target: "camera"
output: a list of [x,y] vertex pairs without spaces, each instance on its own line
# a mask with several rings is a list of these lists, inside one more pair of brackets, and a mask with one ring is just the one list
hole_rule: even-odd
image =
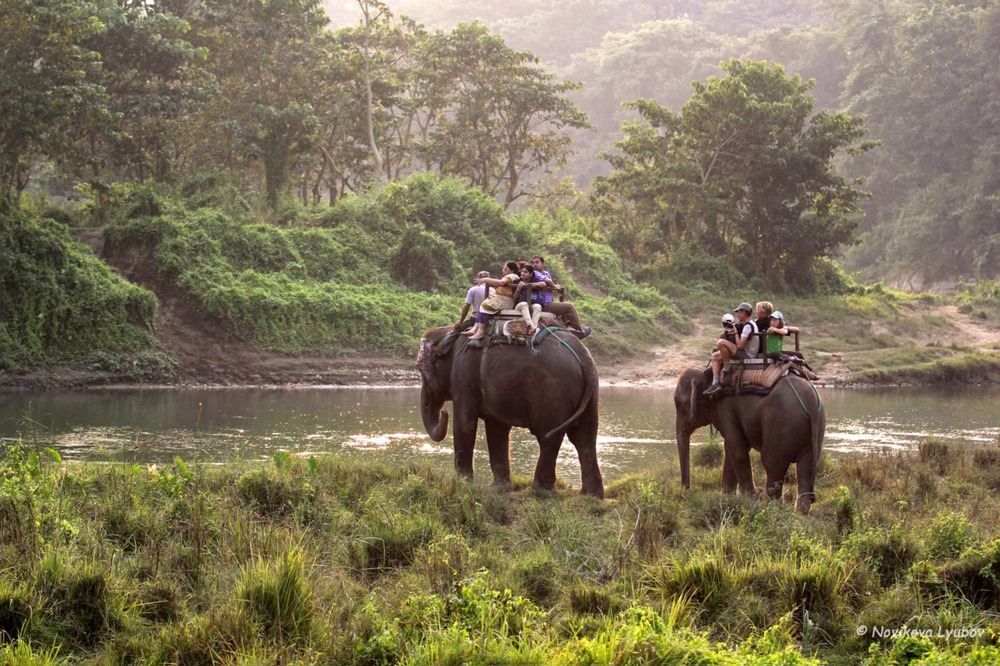
[[734,328],[734,323],[730,322],[726,321],[728,322],[723,322],[723,327],[727,330]]

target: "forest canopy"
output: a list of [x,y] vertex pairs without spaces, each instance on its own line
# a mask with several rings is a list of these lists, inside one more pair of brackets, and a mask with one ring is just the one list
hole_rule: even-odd
[[[1000,81],[993,65],[1000,57],[1000,4],[995,0],[746,0],[595,2],[409,0],[405,2],[288,0],[0,0],[0,197],[16,205],[25,193],[105,203],[118,184],[213,182],[237,194],[261,221],[290,222],[297,206],[333,205],[349,193],[364,193],[420,171],[455,177],[495,198],[506,209],[538,208],[612,246],[638,278],[684,277],[691,267],[724,281],[734,278],[730,266],[774,288],[813,289],[833,258],[864,276],[918,288],[931,282],[1000,276],[1000,127]],[[794,88],[769,116],[738,110],[733,119],[715,115],[708,100],[738,79],[733,62],[745,71],[777,72]],[[701,184],[687,172],[712,152],[695,135],[721,131],[734,119],[755,124],[724,172]]]

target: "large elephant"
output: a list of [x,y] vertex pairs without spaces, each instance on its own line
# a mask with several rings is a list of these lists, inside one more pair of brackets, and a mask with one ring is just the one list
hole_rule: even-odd
[[581,492],[603,498],[604,488],[596,450],[598,422],[598,374],[588,349],[573,336],[557,331],[536,347],[536,355],[528,347],[512,345],[473,346],[461,335],[448,352],[441,354],[439,346],[451,327],[429,329],[422,337],[417,363],[422,378],[421,409],[425,429],[433,441],[442,441],[447,434],[448,414],[441,411],[446,401],[453,401],[455,466],[460,473],[471,478],[473,473],[473,457],[479,419],[484,420],[490,464],[496,483],[510,485],[510,432],[513,425],[528,428],[539,441],[539,455],[534,475],[534,487],[552,489],[556,479],[556,459],[565,434],[578,450],[582,476]]
[[770,498],[780,499],[787,468],[795,463],[798,488],[796,510],[807,515],[815,498],[814,485],[825,429],[825,412],[821,399],[810,382],[790,373],[778,382],[768,395],[749,394],[711,398],[702,394],[711,382],[711,371],[688,367],[680,375],[674,394],[676,413],[676,433],[683,488],[690,486],[690,437],[696,429],[710,424],[716,427],[724,439],[723,486],[726,491],[755,492],[749,453],[750,448],[760,451],[766,475],[766,491]]

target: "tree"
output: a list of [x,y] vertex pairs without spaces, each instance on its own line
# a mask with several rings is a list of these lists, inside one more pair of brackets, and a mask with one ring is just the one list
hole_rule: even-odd
[[107,94],[100,82],[100,54],[85,47],[82,43],[104,31],[91,3],[74,0],[0,0],[0,151],[0,195],[7,201],[18,201],[40,159],[46,157],[75,174],[88,165],[90,156],[79,150],[78,139],[90,129],[113,120],[109,112]]
[[417,150],[426,163],[435,165],[442,173],[463,176],[471,184],[502,200],[505,207],[531,191],[522,183],[526,172],[546,171],[565,162],[570,150],[567,129],[590,127],[586,115],[563,95],[579,88],[579,84],[559,80],[541,67],[533,54],[511,50],[499,36],[493,35],[481,24],[460,24],[452,33],[437,32],[429,38],[421,58],[439,71],[427,93],[442,105],[435,130]]
[[255,163],[260,162],[268,205],[275,210],[280,196],[288,191],[293,164],[312,149],[318,124],[312,101],[321,85],[319,65],[324,57],[321,36],[326,20],[318,0],[219,0],[204,4],[190,19],[196,28],[196,45],[207,47],[210,54],[206,66],[219,82],[220,96],[200,115],[207,131],[194,138],[192,150],[209,151],[207,162],[251,173]]
[[118,168],[120,177],[144,182],[148,178],[162,179],[173,169],[176,152],[176,122],[182,117],[192,113],[210,96],[214,87],[207,72],[199,67],[207,55],[207,50],[194,48],[185,38],[190,25],[169,11],[170,4],[153,0],[98,0],[95,9],[104,29],[82,41],[83,47],[101,54],[99,80],[108,93],[109,109],[119,121],[102,133],[93,128],[88,137],[88,148],[92,158],[92,183],[103,190],[99,165],[106,163]]
[[808,287],[810,266],[817,258],[832,256],[853,237],[863,193],[833,170],[834,159],[842,153],[859,154],[871,149],[876,143],[864,140],[863,118],[824,111],[813,114],[812,83],[787,75],[780,65],[732,60],[724,64],[725,78],[710,77],[706,83],[693,83],[695,93],[678,115],[649,100],[631,103],[642,119],[624,126],[625,137],[617,145],[620,153],[606,155],[614,170],[609,177],[596,179],[594,206],[609,227],[608,234],[633,261],[646,262],[694,239],[717,239],[749,276],[763,277],[776,287],[785,284]]
[[[917,288],[930,283],[966,277],[994,278],[1000,276],[1000,240],[995,225],[1000,208],[1000,123],[997,112],[1000,107],[1000,80],[993,66],[1000,54],[1000,4],[937,2],[896,2],[871,18],[872,48],[851,50],[850,108],[868,115],[872,132],[885,144],[878,154],[850,161],[850,170],[869,173],[873,200],[867,206],[864,245],[848,254],[848,267],[865,270],[868,275]],[[861,23],[872,9],[852,2],[838,17],[849,27]],[[887,54],[874,65],[867,51]]]

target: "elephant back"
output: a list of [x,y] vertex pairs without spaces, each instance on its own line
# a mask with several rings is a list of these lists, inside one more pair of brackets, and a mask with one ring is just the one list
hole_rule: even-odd
[[572,425],[592,402],[596,406],[599,378],[593,359],[586,347],[576,337],[555,333],[551,344],[533,354],[528,348],[517,346],[491,346],[482,350],[480,364],[480,384],[484,407],[491,415],[521,426],[531,426],[534,433],[551,435]]

